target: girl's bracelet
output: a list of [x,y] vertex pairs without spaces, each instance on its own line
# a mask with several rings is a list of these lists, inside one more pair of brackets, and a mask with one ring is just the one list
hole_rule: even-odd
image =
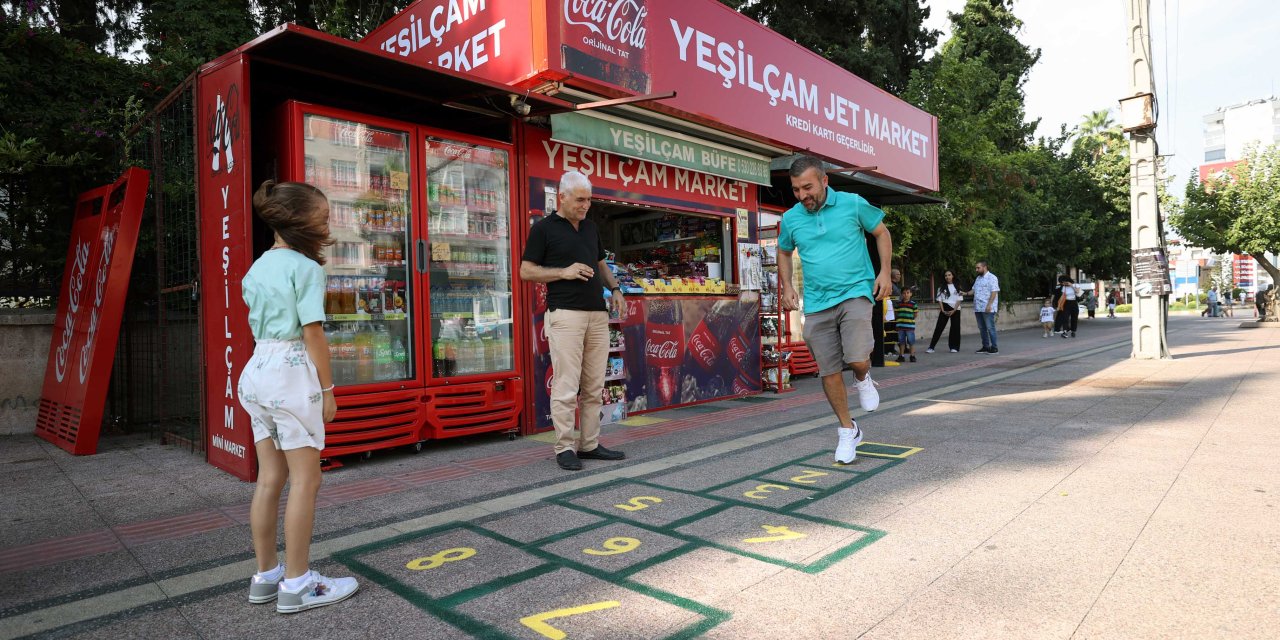
[[335,386],[336,385],[332,384],[327,387],[322,388],[322,392],[329,392],[334,390]]

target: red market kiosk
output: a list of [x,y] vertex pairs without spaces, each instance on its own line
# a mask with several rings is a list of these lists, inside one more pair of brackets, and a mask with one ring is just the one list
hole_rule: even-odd
[[206,448],[210,462],[246,480],[255,475],[250,424],[235,395],[235,383],[253,348],[238,284],[254,258],[271,245],[270,232],[251,215],[252,190],[265,178],[312,181],[329,195],[334,245],[327,250],[326,330],[333,359],[339,412],[328,428],[326,456],[338,456],[492,431],[532,432],[549,428],[547,389],[552,374],[541,324],[545,297],[514,277],[529,224],[555,209],[557,179],[569,168],[590,176],[603,239],[635,290],[628,297],[628,317],[617,322],[607,400],[624,414],[760,392],[758,299],[737,295],[737,245],[754,241],[760,203],[786,204],[786,158],[797,151],[816,153],[849,170],[832,182],[906,201],[937,188],[936,120],[712,0],[583,3],[576,0],[419,0],[359,44],[294,26],[282,26],[201,68],[195,83]]

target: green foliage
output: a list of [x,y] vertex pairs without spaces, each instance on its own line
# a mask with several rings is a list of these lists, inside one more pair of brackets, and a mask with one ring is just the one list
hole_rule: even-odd
[[[1280,145],[1272,145],[1264,148],[1250,147],[1242,161],[1219,176],[1209,176],[1202,182],[1197,172],[1193,171],[1187,183],[1183,202],[1170,216],[1169,221],[1178,233],[1192,244],[1224,253],[1249,254],[1276,280],[1280,282],[1280,267],[1267,259],[1266,253],[1280,251]],[[1277,309],[1276,301],[1271,301],[1268,316],[1275,317]]]
[[898,93],[906,88],[913,70],[923,63],[925,53],[936,44],[938,33],[923,26],[931,10],[916,0],[722,0],[722,2],[862,78],[892,93]]
[[6,294],[42,297],[57,288],[66,251],[74,201],[78,193],[115,179],[119,167],[115,160],[124,132],[142,110],[138,72],[132,64],[97,51],[94,47],[40,24],[36,16],[26,23],[5,18],[0,24],[0,133],[0,289]]

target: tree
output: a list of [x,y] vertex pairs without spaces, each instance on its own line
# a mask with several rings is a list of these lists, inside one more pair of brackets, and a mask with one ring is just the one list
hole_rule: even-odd
[[925,53],[936,45],[938,33],[923,26],[931,11],[917,0],[720,0],[725,4],[809,49],[856,75],[892,93],[899,93],[906,88],[912,72],[923,63]]
[[1038,164],[1018,155],[1027,151],[1035,123],[1025,122],[1023,84],[1039,54],[1018,42],[1014,32],[1021,24],[1004,3],[996,0],[969,0],[961,13],[949,13],[953,34],[940,51],[913,75],[903,98],[939,118],[938,136],[941,191],[949,206],[914,207],[890,219],[908,229],[909,242],[901,245],[902,252],[909,253],[913,264],[935,274],[948,267],[964,274],[976,260],[987,260],[1002,279],[1008,301],[1039,288],[1034,274],[1023,269],[1034,262],[1022,257],[1023,245],[1010,233],[1026,214],[1024,205],[1031,203],[1022,192],[1035,177],[1024,172],[1037,169]]
[[[1170,216],[1169,221],[1176,231],[1191,244],[1206,247],[1218,252],[1251,255],[1275,282],[1280,282],[1280,268],[1265,255],[1280,250],[1280,144],[1262,148],[1253,145],[1246,153],[1244,159],[1220,175],[1200,177],[1194,170],[1188,181],[1182,205]],[[1272,294],[1267,314],[1268,321],[1276,321],[1280,305],[1276,296]]]

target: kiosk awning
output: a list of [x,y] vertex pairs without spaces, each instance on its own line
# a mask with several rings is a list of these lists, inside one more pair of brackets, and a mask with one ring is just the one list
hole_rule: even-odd
[[528,116],[572,110],[573,104],[560,99],[539,94],[519,92],[506,85],[444,68],[419,66],[339,37],[293,24],[283,24],[205,66],[219,65],[222,59],[240,54],[250,54],[256,59],[271,62],[280,66],[296,68],[310,74],[340,78],[348,82],[357,77],[362,84],[420,99],[442,96],[434,101],[442,105],[504,118],[515,114],[500,110],[509,105],[508,96],[516,93],[531,108]]
[[[857,170],[841,171],[839,167],[828,163],[828,183],[834,190],[855,193],[863,197],[870,203],[877,206],[896,205],[933,204],[947,204],[946,199]],[[792,155],[775,159],[770,164],[775,189],[782,189],[789,192],[790,187],[788,175],[789,166],[800,156]]]

